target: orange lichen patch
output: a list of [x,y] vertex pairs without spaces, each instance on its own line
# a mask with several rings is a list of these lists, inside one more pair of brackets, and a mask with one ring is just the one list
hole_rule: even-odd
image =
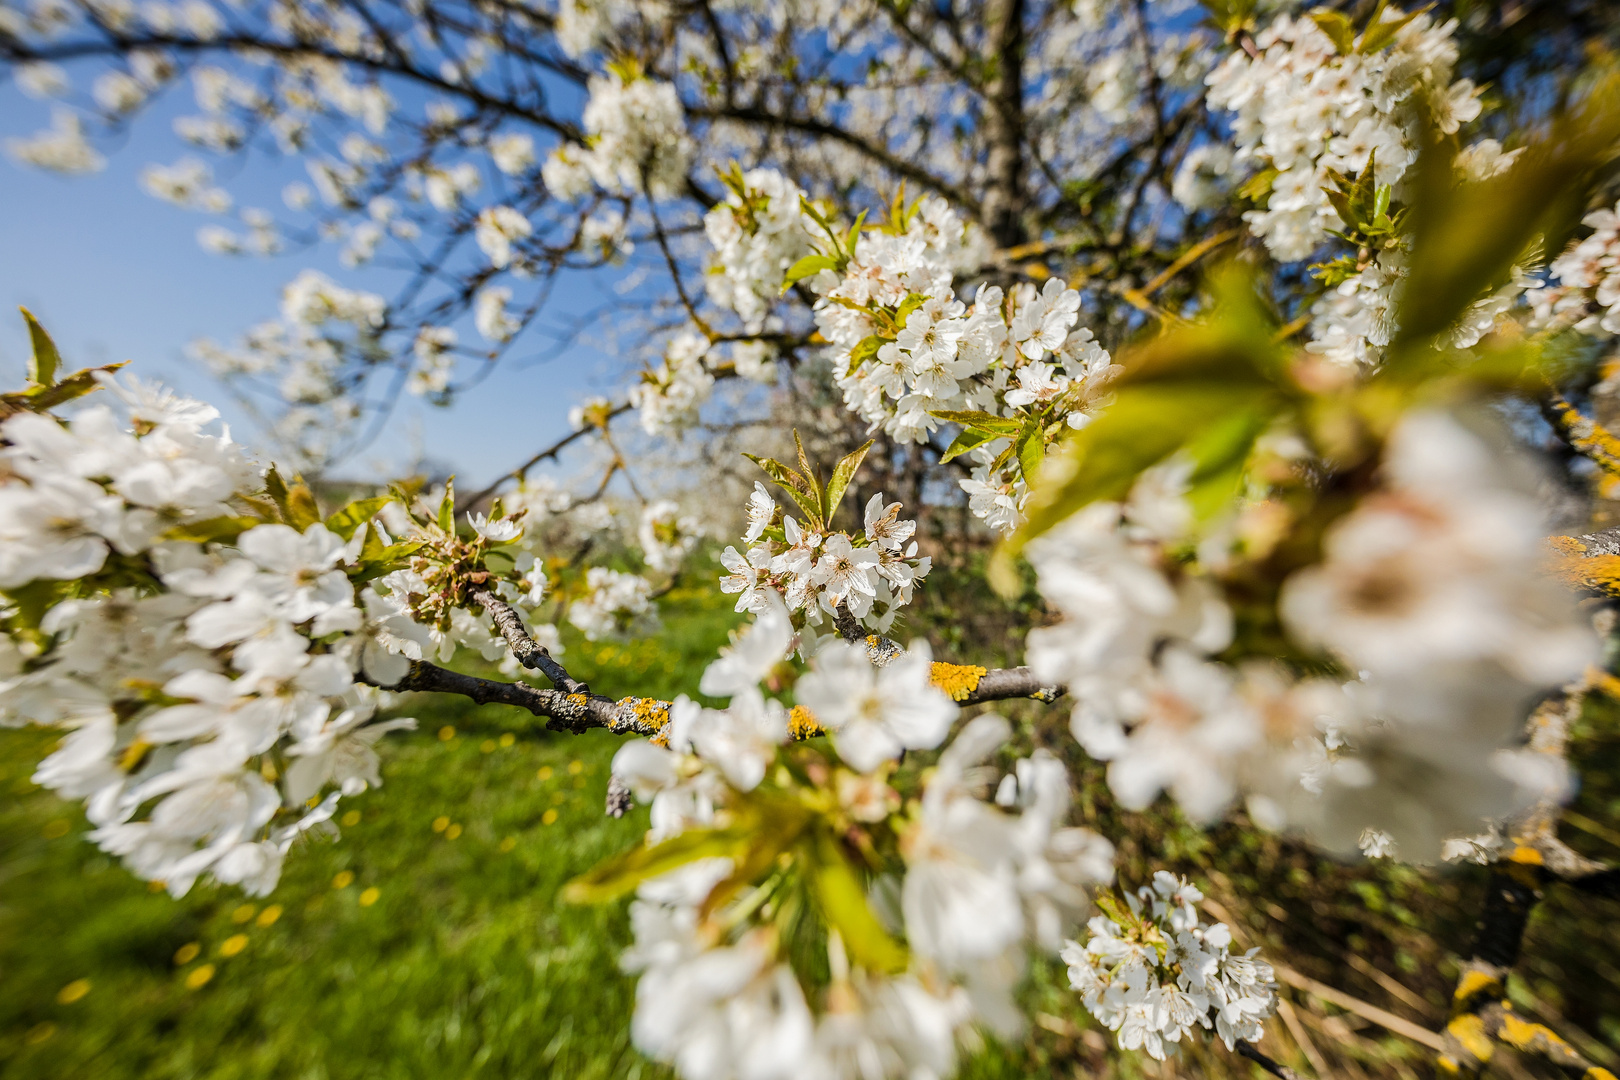
[[931,666],[931,682],[949,695],[953,700],[962,701],[978,686],[981,679],[987,672],[986,668],[974,665],[957,665],[941,662],[934,662]]
[[1535,848],[1524,844],[1518,844],[1508,857],[1510,861],[1523,865],[1537,866],[1542,865],[1544,861],[1542,853]]
[[[1620,597],[1620,555],[1583,556],[1578,554],[1562,554],[1553,560],[1552,571],[1560,580],[1570,587],[1595,591]],[[1566,536],[1553,541],[1570,540]]]
[[659,699],[634,697],[626,700],[622,705],[628,706],[632,723],[637,731],[647,734],[650,741],[659,746],[667,746],[670,703]]
[[790,734],[793,740],[799,741],[819,736],[825,734],[825,729],[821,727],[810,710],[802,705],[793,707],[789,715],[789,722]]
[[1572,536],[1555,536],[1547,539],[1546,542],[1557,554],[1565,556],[1575,556],[1583,554],[1587,549],[1584,543]]

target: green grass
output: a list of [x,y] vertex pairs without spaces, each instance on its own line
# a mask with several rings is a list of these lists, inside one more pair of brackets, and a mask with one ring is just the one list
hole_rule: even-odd
[[[602,814],[608,764],[620,741],[601,732],[556,736],[519,711],[422,696],[404,703],[422,729],[383,742],[384,787],[344,804],[361,815],[337,843],[311,843],[290,855],[281,885],[269,899],[245,903],[239,891],[202,884],[180,902],[153,892],[87,843],[77,811],[27,779],[55,739],[47,732],[0,731],[0,1077],[19,1078],[298,1080],[377,1078],[668,1077],[628,1046],[633,984],[616,966],[629,934],[622,905],[578,909],[556,901],[562,882],[635,842],[646,826],[645,808],[618,822]],[[1439,1026],[1485,885],[1479,867],[1427,872],[1393,865],[1340,865],[1280,839],[1236,824],[1196,830],[1163,804],[1141,815],[1120,811],[1108,794],[1102,764],[1086,761],[1065,731],[1068,709],[1004,703],[1027,737],[1065,756],[1077,789],[1076,817],[1118,842],[1121,880],[1137,884],[1158,867],[1188,874],[1205,885],[1271,958],[1431,1028]],[[1618,906],[1555,889],[1536,912],[1512,992],[1520,1008],[1547,1019],[1607,1065],[1619,1059],[1620,994]],[[1085,1018],[1055,961],[1035,963],[1023,997],[1034,1024],[1014,1045],[988,1045],[963,1062],[964,1080],[1028,1077],[1162,1078],[1169,1075],[1139,1054],[1122,1054]],[[703,586],[666,597],[666,630],[655,639],[620,646],[567,637],[569,670],[605,693],[690,693],[736,619],[727,600]],[[1336,1077],[1416,1080],[1430,1073],[1424,1052],[1308,996],[1289,994]],[[991,664],[1020,653],[1022,613],[961,589],[921,606],[912,634],[933,638],[939,656]],[[1606,827],[1620,817],[1620,705],[1593,709],[1576,733],[1576,760],[1585,778],[1577,808]],[[1176,1072],[1219,1080],[1264,1077],[1217,1046],[1192,1046]],[[1308,1076],[1315,1071],[1275,1023],[1262,1046]],[[1393,997],[1368,971],[1390,974],[1420,1000],[1420,1009]],[[1569,835],[1593,856],[1615,857],[1605,842]],[[89,991],[71,1002],[59,996],[80,979]]]
[[[342,804],[360,815],[336,843],[313,842],[293,851],[275,894],[250,903],[235,889],[202,884],[179,902],[153,892],[82,838],[85,825],[76,809],[27,779],[55,739],[48,732],[0,732],[0,1071],[8,1078],[294,1078],[631,1077],[660,1073],[628,1046],[633,985],[615,963],[629,936],[622,906],[580,909],[557,902],[559,886],[600,859],[632,845],[647,826],[644,808],[616,822],[602,813],[609,763],[620,740],[601,732],[552,736],[513,710],[422,697],[406,703],[422,728],[384,743],[384,787]],[[604,692],[695,692],[697,680],[734,621],[729,602],[673,596],[671,627],[658,640],[624,646],[569,640],[570,669]],[[63,989],[88,979],[88,993],[64,1004]]]

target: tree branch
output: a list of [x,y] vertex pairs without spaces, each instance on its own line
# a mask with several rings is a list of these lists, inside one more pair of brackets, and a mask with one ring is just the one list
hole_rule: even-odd
[[586,684],[572,678],[563,666],[554,659],[546,648],[535,641],[528,633],[516,611],[488,589],[479,588],[472,591],[471,596],[489,615],[506,642],[511,653],[524,667],[540,671],[557,687],[568,694],[589,694],[589,688]]

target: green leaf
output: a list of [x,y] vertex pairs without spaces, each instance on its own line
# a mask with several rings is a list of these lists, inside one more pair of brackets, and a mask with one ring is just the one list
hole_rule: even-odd
[[286,509],[289,524],[301,533],[313,525],[321,522],[321,514],[312,490],[303,481],[301,477],[295,477],[294,483],[287,489],[287,504]]
[[1185,451],[1195,464],[1188,480],[1188,499],[1198,520],[1207,520],[1228,505],[1240,490],[1249,456],[1255,442],[1275,416],[1275,401],[1262,400],[1250,408],[1238,410],[1219,419],[1188,444]]
[[867,360],[876,355],[883,345],[891,339],[878,335],[873,335],[861,340],[851,351],[847,372],[853,374]]
[[860,878],[835,840],[825,832],[816,836],[816,862],[813,878],[815,893],[829,928],[837,930],[850,954],[858,964],[870,970],[894,973],[904,970],[907,964],[906,950],[886,932],[870,907]]
[[515,568],[515,559],[511,553],[507,551],[496,550],[486,553],[483,559],[484,568],[496,576],[504,576],[512,572]]
[[382,540],[382,535],[372,522],[368,521],[365,525],[365,536],[362,542],[360,557],[360,562],[373,562],[380,558],[385,550]]
[[1356,51],[1364,55],[1370,55],[1378,52],[1393,42],[1401,29],[1435,5],[1431,4],[1396,19],[1386,20],[1381,18],[1384,5],[1380,4],[1363,35]]
[[266,492],[274,503],[284,521],[290,520],[290,515],[288,507],[288,488],[276,465],[272,465],[265,474],[265,484]]
[[1024,434],[1017,445],[1017,453],[1021,469],[1027,483],[1033,483],[1038,475],[1045,456],[1044,434],[1040,425],[1036,424],[1032,429]]
[[948,463],[961,455],[997,438],[1003,437],[996,434],[964,427],[940,458],[940,464]]
[[1541,235],[1549,253],[1560,250],[1584,213],[1597,170],[1611,155],[1620,134],[1620,75],[1610,73],[1597,83],[1577,110],[1554,119],[1546,136],[1528,147],[1505,173],[1481,182],[1457,184],[1454,164],[1455,140],[1423,139],[1428,148],[1418,162],[1412,212],[1416,225],[1403,304],[1398,316],[1400,335],[1385,368],[1418,359],[1429,339],[1446,331],[1484,289],[1508,278],[1513,265]]
[[835,270],[838,266],[837,260],[833,257],[821,254],[813,254],[802,257],[791,266],[786,273],[782,289],[783,294],[800,280],[814,275],[823,270]]
[[29,381],[36,386],[50,386],[54,384],[56,373],[61,364],[61,356],[55,343],[35,317],[26,307],[19,307],[28,327],[32,346],[32,356],[29,366]]
[[221,516],[172,526],[162,534],[162,539],[169,541],[204,542],[233,542],[244,532],[265,522],[257,518],[244,516]]
[[1308,13],[1310,18],[1330,39],[1340,55],[1348,55],[1355,51],[1355,39],[1353,25],[1350,19],[1342,13],[1325,9],[1317,9]]
[[894,317],[895,326],[900,329],[905,326],[909,316],[923,305],[927,299],[925,295],[918,293],[910,293],[899,306]]
[[849,483],[876,440],[868,440],[865,444],[843,458],[837,463],[829,480],[825,491],[823,521],[831,523]]
[[[405,566],[408,559],[426,545],[421,541],[407,541],[384,547],[369,556],[363,548],[361,561],[348,572],[352,582],[357,585],[376,579]],[[377,536],[373,530],[371,537]]]
[[861,229],[867,216],[868,211],[863,209],[859,214],[855,222],[846,233],[843,246],[845,254],[852,260],[855,256]]
[[326,527],[346,541],[352,538],[355,532],[393,499],[393,495],[384,495],[357,500],[326,518]]
[[1271,192],[1275,182],[1281,172],[1273,167],[1267,167],[1245,181],[1236,191],[1239,196],[1257,203],[1265,199]]
[[785,490],[806,516],[811,528],[818,530],[822,529],[821,512],[821,496],[810,483],[790,468],[773,459],[761,458],[755,455],[744,453],[745,457],[759,465],[773,481]]
[[1063,442],[1060,467],[1047,470],[1059,478],[1033,486],[1025,524],[996,551],[993,582],[1005,588],[1012,577],[1012,560],[1027,543],[1094,501],[1125,498],[1141,471],[1156,465],[1235,413],[1264,409],[1273,415],[1285,399],[1264,383],[1211,379],[1163,380],[1119,387],[1114,403],[1089,425]]
[[55,579],[36,579],[27,583],[0,591],[11,601],[14,613],[7,621],[13,628],[27,632],[32,637],[36,636],[45,614],[60,601],[72,595],[74,583]]
[[101,384],[95,377],[98,372],[114,372],[124,367],[126,361],[94,368],[82,369],[49,385],[31,385],[23,390],[0,394],[0,419],[18,411],[46,412],[55,407],[86,395],[99,389]]
[[455,500],[454,491],[454,475],[447,478],[444,492],[437,510],[436,520],[439,530],[446,534],[452,534],[454,530]]
[[740,858],[747,850],[753,829],[735,826],[727,829],[695,829],[684,832],[652,846],[642,846],[607,860],[567,883],[561,893],[563,901],[574,904],[602,903],[614,900],[632,891],[643,882],[700,859],[715,857]]
[[988,412],[965,410],[939,410],[928,412],[931,416],[952,423],[958,424],[967,429],[984,433],[991,436],[1016,437],[1023,429],[1023,422],[1015,417],[1002,417]]

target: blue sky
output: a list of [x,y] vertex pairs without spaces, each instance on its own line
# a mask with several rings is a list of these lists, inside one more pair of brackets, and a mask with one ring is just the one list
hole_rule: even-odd
[[[0,380],[8,387],[20,384],[28,346],[17,305],[27,306],[43,321],[72,365],[128,360],[137,374],[169,383],[219,406],[245,441],[252,441],[250,424],[213,379],[183,354],[186,344],[199,336],[229,342],[244,328],[275,316],[281,286],[305,267],[315,267],[343,284],[389,295],[387,273],[341,268],[332,244],[262,260],[206,255],[195,242],[196,229],[214,219],[155,200],[140,188],[137,175],[146,164],[200,155],[171,134],[172,117],[191,111],[188,89],[175,100],[160,104],[136,124],[125,146],[108,149],[108,169],[98,174],[70,178],[34,171],[0,157]],[[567,431],[567,407],[585,394],[611,391],[615,365],[584,347],[539,367],[506,365],[447,409],[408,398],[378,442],[336,471],[349,474],[393,474],[414,458],[418,445],[470,485],[490,480]],[[280,209],[280,187],[304,176],[301,162],[256,154],[234,175],[230,162],[214,162],[219,179],[240,205]],[[30,133],[49,124],[49,108],[0,83],[0,138]],[[599,304],[601,281],[560,284],[554,300],[559,309],[576,311]]]

